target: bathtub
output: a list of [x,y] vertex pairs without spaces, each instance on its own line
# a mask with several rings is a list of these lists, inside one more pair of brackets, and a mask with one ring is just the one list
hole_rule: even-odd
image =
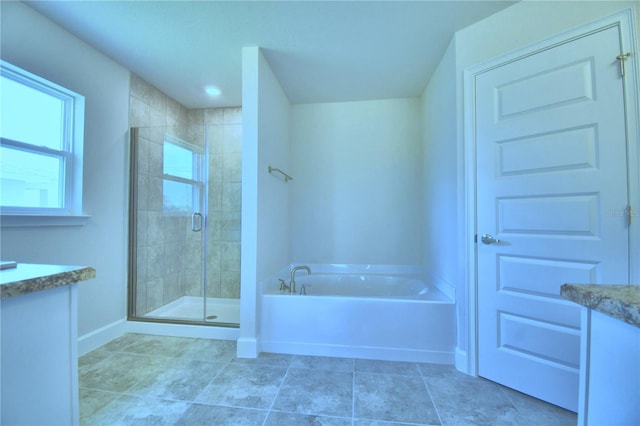
[[[262,351],[278,353],[450,364],[454,364],[455,330],[455,303],[438,289],[423,282],[418,268],[411,267],[344,265],[308,265],[313,273],[309,277],[303,269],[296,273],[296,294],[280,291],[280,278],[289,284],[291,266],[286,268],[260,284],[260,338]],[[306,295],[298,294],[304,285]]]

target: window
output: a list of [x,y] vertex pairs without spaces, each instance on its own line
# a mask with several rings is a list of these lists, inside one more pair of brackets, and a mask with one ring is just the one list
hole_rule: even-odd
[[163,146],[163,211],[167,214],[178,215],[191,214],[195,212],[199,212],[203,195],[203,177],[204,171],[203,156],[199,153],[197,148],[185,142],[170,136],[166,136]]
[[4,222],[7,216],[73,216],[82,214],[82,159],[84,124],[84,97],[5,62],[0,60],[0,207]]

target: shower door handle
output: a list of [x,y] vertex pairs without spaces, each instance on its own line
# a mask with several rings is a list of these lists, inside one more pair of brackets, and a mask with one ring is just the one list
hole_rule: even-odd
[[195,212],[193,213],[192,214],[191,223],[192,231],[194,232],[198,232],[202,230],[203,224],[203,216],[201,213]]

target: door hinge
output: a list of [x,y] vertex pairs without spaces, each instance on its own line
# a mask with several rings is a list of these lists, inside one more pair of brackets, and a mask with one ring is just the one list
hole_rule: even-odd
[[618,59],[620,64],[620,75],[623,76],[625,75],[625,63],[627,58],[631,56],[631,52],[626,52],[628,53],[624,53],[617,56],[616,59]]
[[632,222],[632,217],[633,215],[632,210],[632,206],[630,205],[628,205],[627,214],[628,221],[628,225],[631,226]]

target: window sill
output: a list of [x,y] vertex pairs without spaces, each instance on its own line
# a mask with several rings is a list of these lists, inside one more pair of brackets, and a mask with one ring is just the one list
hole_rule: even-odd
[[82,226],[86,224],[91,217],[87,215],[59,216],[59,215],[0,215],[0,227],[38,227],[61,226]]

